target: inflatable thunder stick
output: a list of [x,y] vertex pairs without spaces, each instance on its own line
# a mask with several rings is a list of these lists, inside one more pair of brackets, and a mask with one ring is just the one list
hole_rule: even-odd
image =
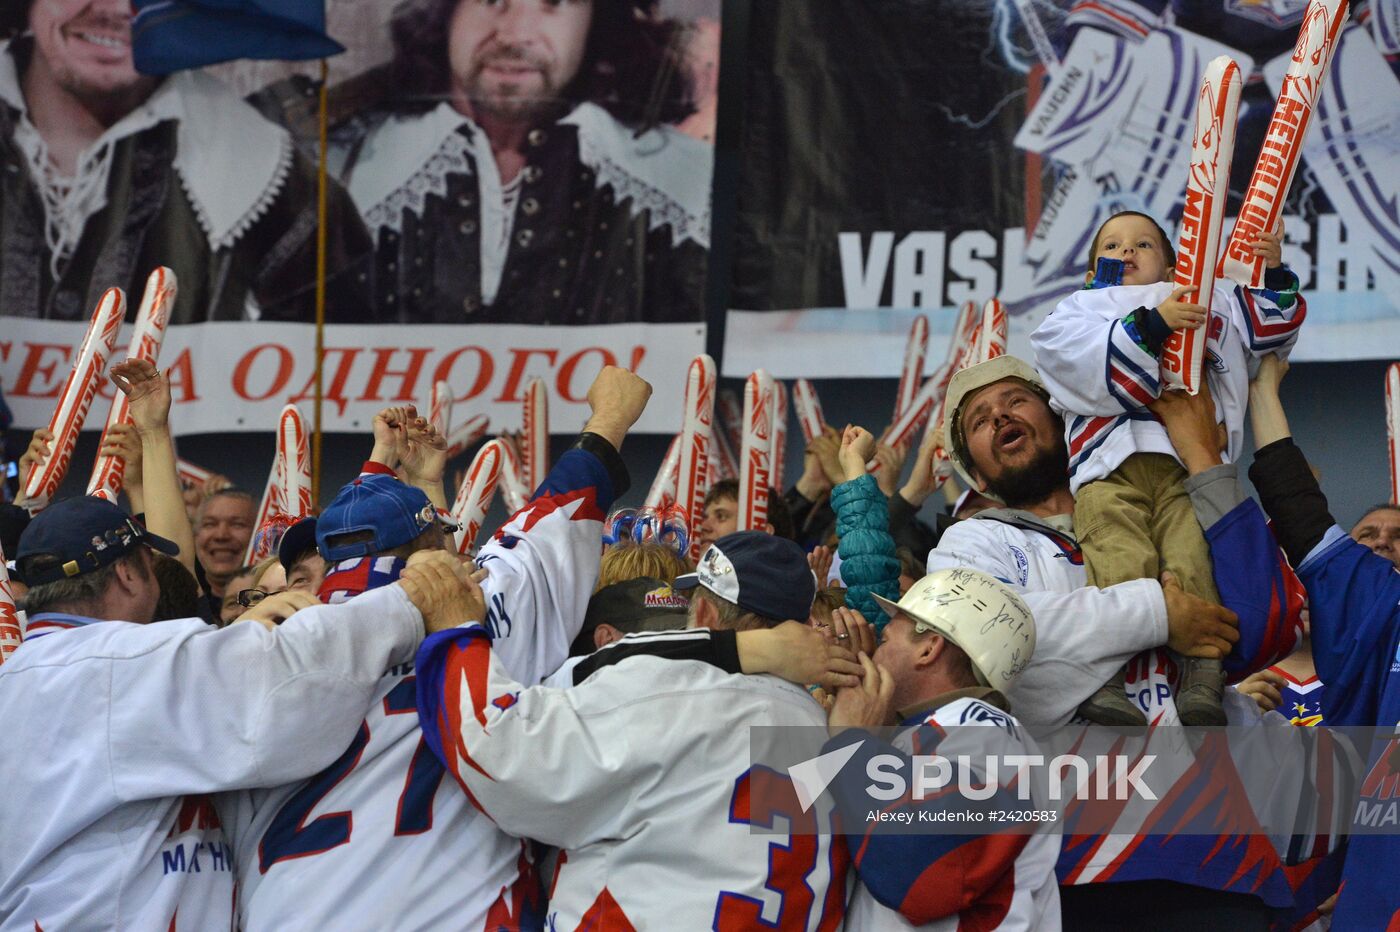
[[[1187,299],[1206,308],[1208,318],[1219,256],[1221,231],[1226,204],[1241,84],[1238,66],[1227,56],[1219,56],[1208,63],[1198,94],[1192,153],[1176,255],[1175,284],[1194,288]],[[1184,389],[1195,395],[1199,390],[1209,327],[1175,330],[1164,344],[1160,357],[1164,388]]]
[[427,420],[430,426],[434,427],[441,437],[448,437],[452,418],[453,400],[451,389],[448,383],[444,380],[436,380],[433,385],[427,410]]
[[923,384],[923,371],[927,350],[929,334],[928,322],[926,316],[920,315],[914,319],[907,340],[892,420],[896,421],[910,407]]
[[101,297],[77,354],[48,427],[53,435],[50,455],[41,463],[35,465],[24,481],[23,491],[24,504],[33,514],[47,506],[66,474],[74,447],[113,350],[125,310],[125,297],[120,289],[110,288]]
[[793,394],[793,404],[804,439],[805,443],[810,444],[814,439],[822,434],[825,424],[821,403],[814,387],[809,380],[800,378],[794,383]]
[[19,645],[22,638],[16,603],[6,567],[6,559],[2,548],[0,551],[0,664],[2,664]]
[[789,401],[786,383],[777,379],[774,383],[775,393],[773,407],[769,482],[771,487],[776,485],[781,488],[783,483]]
[[1225,247],[1217,274],[1250,288],[1263,288],[1265,272],[1264,258],[1253,254],[1251,246],[1259,233],[1277,231],[1287,195],[1302,155],[1302,145],[1347,13],[1347,0],[1310,0],[1266,135],[1234,227]]
[[447,436],[448,446],[447,454],[449,459],[459,456],[474,443],[486,434],[489,427],[489,417],[485,415],[475,415],[451,431]]
[[680,456],[681,436],[678,434],[673,437],[666,454],[645,499],[644,504],[646,508],[660,510],[665,508],[676,501],[678,464]]
[[676,473],[675,500],[686,516],[686,525],[690,543],[689,557],[693,560],[698,559],[698,530],[704,518],[704,498],[708,484],[708,470],[714,413],[717,372],[714,360],[705,353],[694,358],[689,366],[684,402],[682,429],[678,437],[678,451]]
[[523,411],[523,436],[521,442],[520,480],[527,489],[527,497],[542,484],[549,469],[549,431],[547,386],[542,378],[531,378],[525,389]]
[[523,476],[521,462],[515,447],[502,439],[500,463],[498,477],[498,488],[503,496],[508,511],[513,514],[527,505],[532,491],[527,488]]
[[475,456],[459,490],[451,512],[453,518],[459,523],[460,527],[455,533],[455,543],[458,554],[474,554],[476,539],[496,493],[506,448],[497,438],[487,442]]
[[777,393],[774,381],[765,370],[759,369],[752,373],[746,381],[744,392],[739,484],[737,505],[738,515],[737,530],[765,530],[767,526],[767,503],[770,479],[773,428],[773,410]]
[[[170,311],[177,295],[177,284],[175,274],[168,268],[159,267],[148,277],[126,358],[138,358],[157,364]],[[107,489],[114,497],[122,489],[126,463],[122,457],[98,453],[87,489],[87,495],[93,495],[100,489]],[[129,401],[126,394],[118,390],[115,394],[98,446],[100,451],[114,425],[132,423]]]

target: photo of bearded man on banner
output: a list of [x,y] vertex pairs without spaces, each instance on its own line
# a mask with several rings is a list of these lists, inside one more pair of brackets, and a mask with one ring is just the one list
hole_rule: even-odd
[[683,61],[685,32],[676,22],[659,18],[656,0],[513,0],[493,5],[466,0],[407,0],[395,7],[390,24],[395,56],[373,91],[386,97],[359,111],[333,133],[332,171],[344,182],[376,241],[372,293],[379,318],[396,322],[566,324],[701,321],[710,221],[711,146],[672,128],[696,108]]
[[[171,324],[217,320],[314,321],[316,202],[316,167],[296,149],[287,130],[263,117],[219,80],[201,71],[182,71],[160,79],[138,73],[133,63],[131,0],[9,0],[0,11],[0,162],[7,170],[0,174],[0,312],[8,316],[71,321],[87,319],[103,290],[115,285],[136,296],[153,267],[171,267],[181,284]],[[333,182],[328,205],[328,319],[337,322],[370,321],[371,304],[362,284],[367,277],[372,242],[344,190]]]

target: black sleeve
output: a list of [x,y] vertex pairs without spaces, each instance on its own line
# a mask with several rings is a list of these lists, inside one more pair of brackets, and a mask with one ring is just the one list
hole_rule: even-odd
[[600,649],[580,662],[573,670],[573,682],[576,686],[598,670],[634,656],[649,656],[675,660],[698,660],[719,668],[729,673],[741,673],[735,631],[698,628],[633,634]]
[[1297,567],[1336,522],[1328,511],[1328,504],[1301,450],[1288,437],[1267,445],[1256,452],[1254,461],[1249,470],[1249,477],[1259,494],[1262,507],[1272,521],[1275,534],[1290,562]]
[[590,432],[582,432],[573,446],[594,454],[604,465],[613,484],[614,500],[620,499],[630,488],[630,476],[627,467],[618,450],[608,441],[601,436]]

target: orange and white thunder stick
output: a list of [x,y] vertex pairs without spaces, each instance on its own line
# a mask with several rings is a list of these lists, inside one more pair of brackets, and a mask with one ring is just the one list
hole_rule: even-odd
[[709,355],[702,354],[695,357],[689,366],[685,394],[682,429],[678,437],[678,449],[675,499],[685,513],[691,560],[699,558],[698,533],[704,514],[703,502],[708,485],[708,472],[717,378],[715,362]]
[[530,495],[541,485],[548,471],[549,449],[548,394],[545,381],[537,377],[531,379],[525,388],[523,416],[523,436],[521,442],[521,478]]
[[505,447],[498,439],[490,440],[478,451],[460,488],[452,509],[452,517],[462,526],[454,535],[457,552],[463,554],[475,554],[475,542],[490,506],[496,494]]
[[296,405],[288,403],[280,414],[277,454],[282,510],[295,519],[309,514],[315,509],[311,496],[311,467],[308,442],[308,433],[303,416]]
[[984,306],[976,332],[976,337],[970,351],[971,355],[964,361],[963,366],[981,363],[1006,354],[1008,341],[1008,321],[1004,306],[998,299],[992,298]]
[[1390,468],[1391,494],[1390,500],[1392,504],[1400,503],[1400,363],[1392,363],[1387,370],[1385,388],[1385,398],[1387,441]]
[[[138,358],[157,364],[170,310],[177,295],[176,277],[170,269],[159,266],[147,279],[141,304],[136,317],[135,327],[127,352],[127,358]],[[125,461],[117,456],[98,453],[87,489],[87,495],[95,495],[99,489],[105,489],[113,494],[113,499],[123,486]],[[119,390],[115,394],[99,444],[99,450],[116,424],[131,424],[128,396]]]
[[886,432],[885,442],[892,446],[897,446],[911,439],[926,423],[934,406],[944,395],[953,373],[968,364],[981,319],[976,303],[968,300],[961,305],[949,338],[944,365],[927,380],[907,409],[903,411]]
[[787,386],[782,380],[776,380],[774,384],[775,392],[773,410],[772,446],[770,460],[770,485],[782,489],[784,473],[789,402]]
[[[1198,97],[1192,152],[1177,248],[1174,285],[1194,287],[1195,291],[1186,297],[1209,310],[1214,288],[1233,149],[1241,84],[1238,66],[1227,56],[1216,57],[1207,66]],[[1174,331],[1164,344],[1160,362],[1165,387],[1183,389],[1194,395],[1199,391],[1209,326]]]
[[809,380],[800,378],[795,381],[793,391],[793,404],[806,445],[810,444],[814,439],[822,434],[825,424],[822,408],[817,392]]
[[928,321],[925,316],[919,315],[914,320],[911,326],[906,346],[892,420],[897,420],[913,402],[923,383],[923,372],[929,337]]
[[[243,565],[248,565],[255,562],[254,556],[257,551],[259,540],[258,530],[275,514],[287,512],[281,500],[280,458],[275,454],[274,458],[259,506],[255,514],[254,531],[244,555]],[[277,445],[281,446],[280,431]]]
[[447,436],[448,444],[448,459],[454,458],[460,455],[480,438],[484,436],[489,428],[489,416],[479,414],[472,417],[451,431]]
[[767,504],[770,476],[774,424],[773,411],[777,393],[774,381],[765,370],[759,369],[750,375],[745,384],[743,410],[743,429],[740,457],[740,468],[737,508],[738,512],[737,530],[765,530],[767,526]]
[[1277,231],[1285,200],[1301,158],[1302,145],[1348,9],[1347,0],[1310,0],[1264,141],[1234,227],[1223,253],[1218,274],[1255,289],[1263,286],[1265,274],[1264,258],[1254,255],[1250,247],[1259,233]]
[[523,478],[521,463],[514,448],[502,439],[501,446],[500,468],[498,474],[498,489],[503,495],[507,510],[512,514],[527,506],[530,496],[530,491],[526,486]]
[[429,424],[436,429],[439,435],[444,438],[449,436],[452,417],[453,399],[450,385],[444,380],[436,380],[433,385],[427,410],[428,414],[427,419]]
[[716,405],[717,427],[726,433],[730,451],[740,450],[742,444],[743,421],[741,405],[733,391],[726,389],[718,393]]
[[48,427],[53,435],[50,456],[34,467],[24,481],[23,492],[24,504],[33,514],[47,506],[66,474],[74,447],[113,350],[125,310],[125,299],[121,289],[111,288],[104,293],[95,310]]
[[197,485],[201,486],[214,475],[213,471],[207,469],[182,458],[177,458],[176,465],[179,480],[183,486],[192,486]]
[[644,506],[653,509],[663,509],[676,500],[678,472],[681,444],[681,435],[677,434],[673,438],[644,501]]
[[19,623],[18,612],[6,566],[6,558],[2,549],[0,549],[0,664],[4,663],[21,642],[22,634]]

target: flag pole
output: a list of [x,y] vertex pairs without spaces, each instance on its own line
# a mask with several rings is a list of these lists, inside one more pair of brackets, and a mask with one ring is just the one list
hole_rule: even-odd
[[316,316],[314,376],[315,387],[313,419],[311,495],[313,507],[319,507],[322,458],[323,368],[327,259],[327,215],[328,181],[327,151],[328,145],[328,61],[322,58],[320,65],[320,81],[318,122],[319,140],[318,148],[316,274],[315,309]]

